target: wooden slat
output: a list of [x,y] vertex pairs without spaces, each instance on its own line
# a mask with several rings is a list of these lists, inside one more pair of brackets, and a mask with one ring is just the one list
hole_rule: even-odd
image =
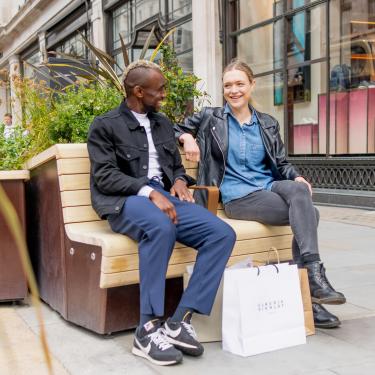
[[[100,283],[100,288],[106,288],[119,286],[124,285],[139,284],[139,270],[132,270],[134,271],[123,272],[108,274],[101,272]],[[186,271],[187,266],[194,263],[185,263],[170,265],[167,272],[167,278],[178,277],[183,275]],[[262,253],[257,253],[252,255],[252,258],[255,263],[264,263],[267,259],[268,253],[264,252]],[[292,256],[290,248],[286,250],[281,250],[279,253],[280,257],[280,261],[286,261],[291,259]],[[228,265],[231,265],[247,258],[249,255],[241,255],[239,256],[233,256],[228,260]],[[273,256],[270,261],[274,262],[276,260]]]
[[32,158],[28,160],[26,164],[26,168],[30,170],[34,169],[42,164],[46,163],[48,161],[53,159],[72,158],[81,158],[88,157],[87,146],[86,144],[57,144],[52,146],[46,150]]
[[91,205],[91,201],[90,190],[73,190],[71,191],[62,191],[61,194],[62,207],[67,207],[82,206]]
[[182,162],[185,168],[193,168],[191,169],[195,168],[195,170],[198,166],[198,163],[197,162],[187,161],[184,154],[181,155]]
[[90,179],[90,175],[88,174],[74,174],[70,175],[63,175],[59,176],[59,179],[60,191],[79,190],[86,190],[90,188],[89,183]]
[[187,174],[196,179],[197,177],[197,169],[195,168],[187,168],[186,170],[186,174]]
[[[279,236],[245,240],[241,241],[237,241],[232,252],[232,256],[236,256],[248,254],[255,254],[264,251],[266,251],[272,247],[275,247],[279,250],[291,249],[292,235],[285,235],[283,236]],[[129,271],[134,270],[139,268],[138,250],[134,248],[134,253],[129,255],[115,256],[102,256],[101,272],[105,273],[112,273]],[[196,250],[186,247],[181,248],[175,248],[172,254],[169,264],[176,264],[181,263],[194,262],[196,257]]]
[[0,171],[0,180],[29,180],[30,178],[30,174],[28,170],[12,170],[10,171]]
[[79,206],[75,207],[69,207],[63,208],[63,214],[64,222],[65,224],[81,222],[97,221],[100,220],[100,219],[94,210],[91,206]]
[[90,173],[90,162],[88,158],[84,158],[80,158],[58,159],[57,161],[58,175],[71,174],[86,174]]

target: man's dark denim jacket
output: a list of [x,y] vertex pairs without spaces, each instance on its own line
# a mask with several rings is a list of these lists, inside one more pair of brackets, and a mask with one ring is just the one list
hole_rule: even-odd
[[[90,183],[92,206],[101,218],[105,218],[110,214],[119,213],[127,198],[132,195],[136,195],[140,188],[148,184],[149,180],[147,176],[148,170],[148,161],[149,157],[147,136],[144,129],[135,118],[126,104],[122,102],[120,106],[103,115],[96,117],[90,127],[87,144],[91,165]],[[153,140],[158,153],[160,166],[163,172],[164,189],[168,191],[178,177],[183,177],[190,185],[195,183],[194,179],[186,175],[175,139],[172,123],[162,114],[150,112],[148,116],[150,121]]]

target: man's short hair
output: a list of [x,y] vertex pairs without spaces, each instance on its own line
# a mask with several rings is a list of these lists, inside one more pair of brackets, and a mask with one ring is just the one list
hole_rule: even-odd
[[128,77],[131,72],[135,70],[141,69],[150,70],[155,70],[161,73],[162,75],[162,72],[160,66],[153,62],[146,60],[138,60],[134,62],[133,62],[127,66],[123,73],[122,77],[122,81],[125,89],[126,94],[128,97],[131,93],[132,88],[133,89],[136,84],[128,82]]
[[10,113],[6,113],[5,112],[4,117],[8,117],[12,118],[12,114]]

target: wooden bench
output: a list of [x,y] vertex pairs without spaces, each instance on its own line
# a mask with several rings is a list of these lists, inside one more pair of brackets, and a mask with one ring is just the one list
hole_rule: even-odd
[[[67,320],[99,333],[108,333],[135,327],[138,321],[139,309],[139,279],[137,243],[125,236],[112,232],[107,221],[100,220],[91,206],[89,184],[89,174],[90,166],[86,144],[66,144],[53,146],[28,162],[30,177],[27,190],[29,206],[29,220],[35,223],[29,225],[29,245],[38,279],[42,299],[61,314]],[[279,250],[281,260],[292,259],[291,250],[292,235],[290,228],[285,226],[273,227],[254,222],[228,219],[222,209],[218,209],[218,215],[232,226],[237,234],[237,241],[229,262],[231,264],[251,255],[254,260],[261,262],[266,260],[268,249],[273,246]],[[177,242],[170,261],[167,276],[166,299],[166,313],[172,312],[178,302],[182,292],[182,276],[187,266],[195,261],[196,251]],[[189,175],[195,176],[197,168],[195,163],[183,161]]]

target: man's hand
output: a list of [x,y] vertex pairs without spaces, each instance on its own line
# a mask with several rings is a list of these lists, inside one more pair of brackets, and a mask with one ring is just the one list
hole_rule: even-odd
[[296,177],[294,181],[304,183],[308,186],[310,193],[311,196],[312,194],[312,188],[310,183],[306,180],[305,179],[304,177],[300,176],[298,177]]
[[170,191],[171,196],[176,196],[182,201],[195,202],[195,201],[191,193],[187,187],[187,186],[186,182],[180,179],[177,179],[172,187]]
[[177,224],[177,216],[175,208],[173,204],[162,194],[155,190],[154,190],[149,194],[149,199],[162,211],[171,219],[174,224]]
[[185,133],[180,136],[179,139],[180,142],[183,143],[183,147],[186,155],[186,160],[198,162],[200,161],[200,151],[198,146],[195,140],[191,134]]

